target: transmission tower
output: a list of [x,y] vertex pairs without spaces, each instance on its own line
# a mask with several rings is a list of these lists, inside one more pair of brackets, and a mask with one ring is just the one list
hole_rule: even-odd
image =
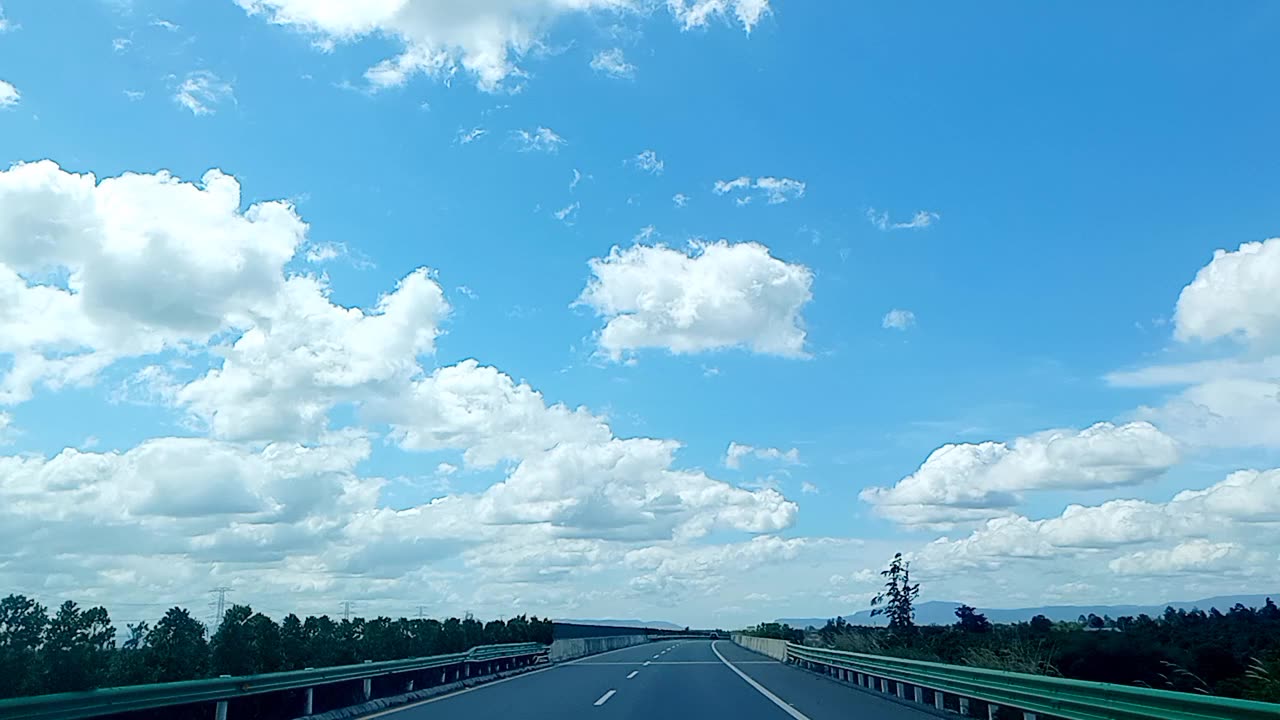
[[425,613],[427,606],[423,605],[417,605],[417,615],[418,619],[424,619]]
[[352,601],[343,601],[342,605],[343,607],[343,620],[349,620],[352,605]]
[[216,612],[213,625],[215,629],[221,625],[225,612],[225,605],[226,593],[232,591],[232,587],[221,586],[213,588],[210,592],[217,594],[217,600],[210,604],[216,606]]

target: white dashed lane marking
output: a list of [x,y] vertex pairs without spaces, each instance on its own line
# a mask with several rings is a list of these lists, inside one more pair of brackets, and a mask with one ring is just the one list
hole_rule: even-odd
[[606,703],[617,691],[613,689],[611,689],[603,695],[593,704],[596,706],[600,706]]

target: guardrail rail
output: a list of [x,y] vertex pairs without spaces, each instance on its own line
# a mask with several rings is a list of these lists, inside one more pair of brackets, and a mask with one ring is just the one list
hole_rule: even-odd
[[[273,673],[110,688],[0,700],[0,718],[7,720],[75,720],[114,714],[209,702],[215,703],[212,716],[217,720],[227,720],[228,701],[252,695],[291,690],[305,690],[297,715],[312,715],[314,687],[362,679],[364,700],[371,699],[373,678],[440,670],[439,684],[533,664],[547,652],[547,646],[537,643],[515,643],[476,647],[463,653]],[[407,679],[404,692],[413,692],[414,679]]]
[[787,643],[786,661],[879,692],[969,716],[973,699],[986,704],[988,720],[996,720],[1001,706],[1020,711],[1025,720],[1060,718],[1064,720],[1280,720],[1280,704],[1259,702],[1129,686],[1052,677],[823,649]]

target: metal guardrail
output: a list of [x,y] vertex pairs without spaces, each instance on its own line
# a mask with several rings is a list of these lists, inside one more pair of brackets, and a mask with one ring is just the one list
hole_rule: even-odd
[[370,681],[375,677],[442,668],[442,681],[448,681],[451,667],[456,680],[469,676],[472,666],[510,660],[514,662],[547,653],[547,646],[537,643],[517,643],[476,647],[468,652],[427,657],[234,677],[227,677],[102,689],[0,700],[0,718],[7,720],[76,720],[120,713],[207,702],[218,702],[214,716],[219,720],[226,720],[227,700],[258,694],[302,689],[307,691],[300,714],[310,714],[312,710],[312,690],[315,686],[364,679],[364,697],[370,697]]
[[1036,720],[1039,715],[1066,720],[1280,720],[1280,705],[1276,704],[1028,674],[807,647],[788,642],[787,661],[835,675],[859,685],[907,699],[907,689],[911,688],[914,702],[926,702],[926,692],[936,709],[943,710],[945,695],[958,696],[961,714],[968,715],[970,698],[988,703],[988,717],[993,720],[1000,706],[1021,710],[1025,720]]

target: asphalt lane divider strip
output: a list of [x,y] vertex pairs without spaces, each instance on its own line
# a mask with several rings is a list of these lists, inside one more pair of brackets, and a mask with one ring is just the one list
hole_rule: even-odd
[[596,702],[595,700],[594,706],[601,706],[607,702],[616,692],[616,689],[611,689],[604,693]]
[[712,641],[711,649],[721,662],[761,694],[771,701],[795,720],[811,720],[808,717],[787,703],[740,670],[727,660],[718,650],[716,646],[718,641]]
[[636,670],[630,673],[630,674],[626,676],[626,679],[631,679],[635,677],[638,673],[640,671]]
[[467,693],[505,683],[510,681],[535,675],[567,666],[577,664],[587,659],[631,649],[636,646],[631,646],[604,652],[526,672],[474,686],[461,689],[457,691],[429,698],[369,715],[362,716],[361,720],[372,720],[419,707],[428,704],[455,697]]

